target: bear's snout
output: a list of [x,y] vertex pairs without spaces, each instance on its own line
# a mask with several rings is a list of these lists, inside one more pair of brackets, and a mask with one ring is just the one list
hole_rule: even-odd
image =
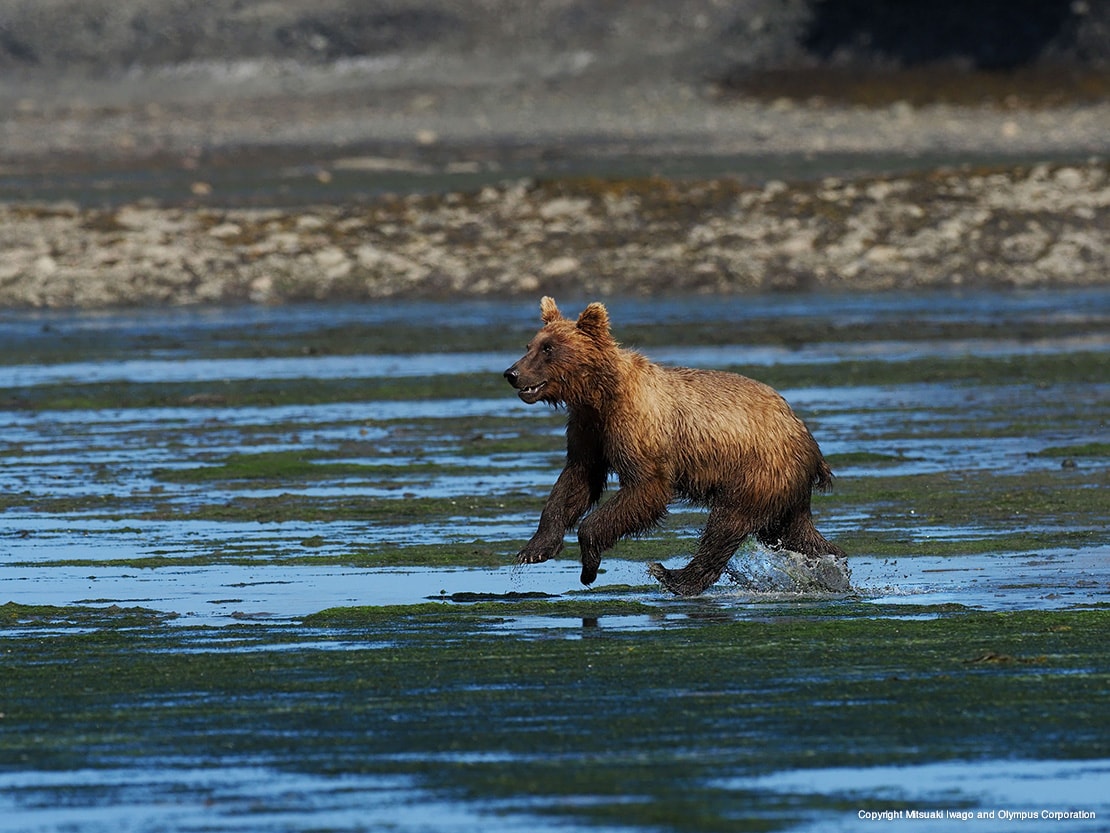
[[527,404],[533,404],[541,398],[548,381],[542,380],[533,384],[528,376],[522,379],[518,365],[514,365],[502,374],[512,387],[517,390],[519,398]]

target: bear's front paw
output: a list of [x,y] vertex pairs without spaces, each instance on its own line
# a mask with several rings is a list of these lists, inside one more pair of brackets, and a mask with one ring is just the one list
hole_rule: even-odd
[[563,548],[563,541],[558,541],[553,544],[548,544],[532,540],[517,554],[517,562],[521,564],[541,563],[557,556]]

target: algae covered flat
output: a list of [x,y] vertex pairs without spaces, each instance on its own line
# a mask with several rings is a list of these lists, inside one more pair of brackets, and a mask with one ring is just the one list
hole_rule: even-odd
[[[529,336],[533,303],[411,304],[373,341],[357,321],[387,314],[354,306],[212,313],[117,313],[118,335],[97,342],[95,318],[45,314],[29,336],[21,319],[0,363],[3,529],[0,533],[0,809],[15,828],[94,830],[92,818],[136,829],[429,830],[451,821],[488,831],[855,829],[861,812],[1018,810],[1110,814],[1094,784],[1105,782],[1110,547],[1104,427],[1108,399],[1104,293],[679,299],[668,309],[636,298],[605,301],[660,361],[739,370],[779,386],[814,432],[840,478],[811,505],[823,532],[852,554],[853,587],[840,594],[799,587],[776,552],[752,543],[731,560],[732,579],[688,600],[660,592],[646,571],[650,561],[680,568],[695,549],[705,512],[677,503],[661,527],[612,548],[591,590],[580,589],[577,545],[526,572],[514,565],[565,457],[564,413],[516,403],[499,375]],[[436,318],[459,314],[442,353],[386,352],[385,341],[423,346]],[[1010,830],[999,818],[976,820],[976,830]],[[929,338],[898,338],[910,318]],[[1037,829],[1062,830],[1068,819],[1046,818]]]
[[[1024,784],[1056,784],[1063,761],[1105,778],[1106,640],[1110,619],[1107,609],[986,613],[960,607],[879,606],[856,602],[782,607],[753,616],[706,602],[680,602],[678,612],[640,602],[507,600],[330,610],[280,628],[243,624],[216,629],[137,621],[128,611],[69,618],[88,627],[35,639],[35,651],[8,655],[5,665],[5,731],[0,737],[0,785],[21,785],[21,796],[6,808],[18,819],[40,822],[61,799],[76,807],[129,806],[119,774],[144,770],[121,779],[136,791],[186,772],[190,760],[228,769],[227,782],[188,779],[159,805],[184,826],[200,823],[273,831],[313,806],[317,824],[345,830],[350,812],[372,827],[412,816],[415,826],[437,826],[437,813],[477,816],[491,830],[619,827],[674,830],[791,829],[802,823],[840,823],[861,807],[903,807],[884,787],[889,768],[945,764],[955,769],[988,759],[1016,768]],[[918,786],[917,805],[952,811],[983,808],[993,796],[967,781],[955,790]],[[769,790],[762,783],[774,773],[796,773],[802,784]],[[281,782],[289,795],[270,795],[242,776],[247,767],[259,782]],[[1074,808],[1104,814],[1107,800],[1093,792]],[[567,628],[529,624],[538,613],[569,621]],[[643,629],[619,626],[624,616],[656,617]],[[836,773],[850,766],[858,775],[851,787],[837,786]],[[389,798],[382,803],[366,802],[365,789]],[[1012,809],[1029,806],[1011,791]],[[386,792],[400,778],[406,790]]]

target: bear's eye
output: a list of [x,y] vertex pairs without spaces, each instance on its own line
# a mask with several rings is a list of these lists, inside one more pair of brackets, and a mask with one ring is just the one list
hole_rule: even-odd
[[547,356],[553,355],[553,348],[551,344],[547,343],[542,346],[542,352]]

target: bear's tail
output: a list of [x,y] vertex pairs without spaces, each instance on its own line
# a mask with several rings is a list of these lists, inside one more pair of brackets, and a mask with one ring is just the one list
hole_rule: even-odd
[[823,456],[818,454],[818,464],[812,482],[813,488],[823,492],[827,492],[832,488],[835,477]]

